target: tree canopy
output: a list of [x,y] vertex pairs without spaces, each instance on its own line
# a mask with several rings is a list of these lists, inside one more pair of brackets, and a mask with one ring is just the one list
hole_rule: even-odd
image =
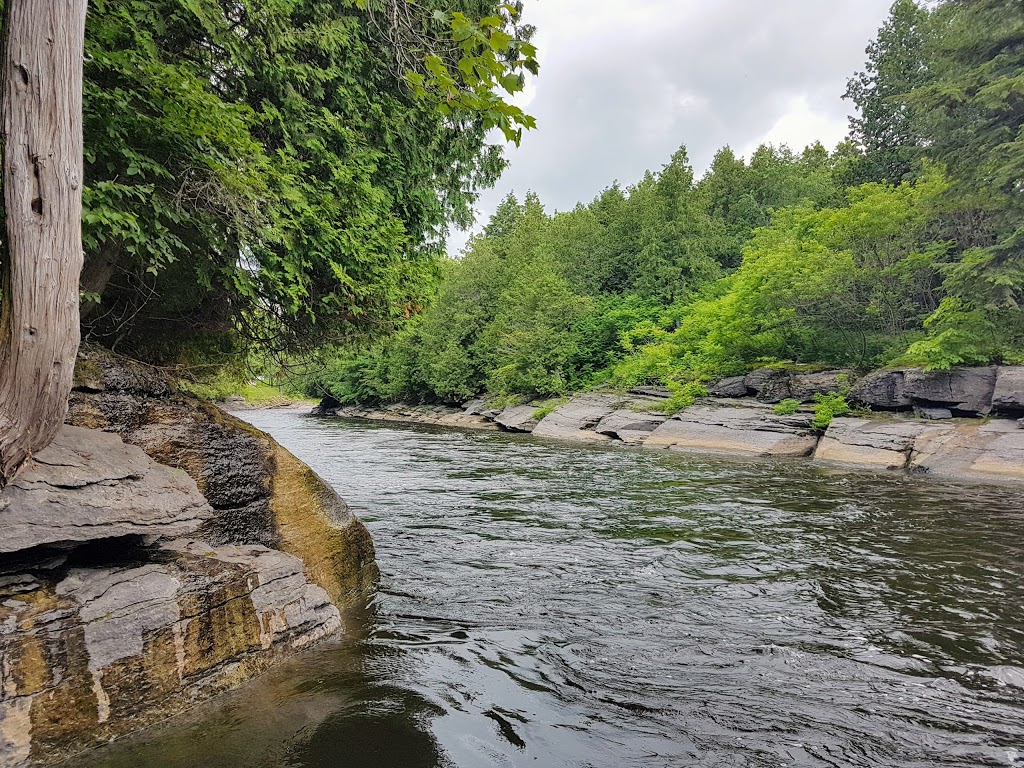
[[86,337],[152,359],[176,359],[186,347],[237,349],[239,342],[254,342],[264,350],[296,350],[388,331],[397,321],[415,313],[436,271],[448,227],[467,225],[477,192],[495,181],[504,166],[501,148],[487,139],[493,127],[515,142],[534,121],[506,99],[523,87],[525,73],[538,71],[531,27],[521,24],[521,5],[475,0],[353,0],[328,4],[320,0],[92,0],[87,20],[84,98],[85,151],[83,325]]
[[762,146],[744,159],[725,146],[699,179],[681,147],[665,165],[628,188],[615,184],[572,211],[548,214],[532,194],[522,203],[510,196],[459,260],[449,263],[438,294],[390,342],[368,349],[338,348],[332,366],[307,384],[309,393],[328,392],[342,401],[404,399],[457,401],[475,395],[539,397],[599,384],[662,383],[678,390],[767,363],[868,368],[899,363],[932,367],[1024,361],[1024,204],[1023,199],[1024,10],[1020,4],[996,0],[951,0],[930,6],[897,0],[876,39],[869,44],[865,69],[851,77],[845,94],[856,108],[848,140],[832,151],[816,144],[798,153],[784,147]]

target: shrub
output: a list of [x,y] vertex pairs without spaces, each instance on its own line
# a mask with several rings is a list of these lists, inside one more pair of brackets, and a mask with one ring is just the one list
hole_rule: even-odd
[[851,409],[843,394],[837,393],[816,393],[814,397],[816,404],[814,408],[815,415],[812,425],[816,430],[826,430],[834,418],[849,414]]
[[773,409],[775,414],[780,415],[792,415],[797,412],[801,404],[798,400],[792,399],[786,399],[777,404]]

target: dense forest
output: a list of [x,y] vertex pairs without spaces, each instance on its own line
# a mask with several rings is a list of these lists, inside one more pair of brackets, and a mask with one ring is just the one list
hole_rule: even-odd
[[928,10],[910,0],[898,0],[868,51],[866,69],[850,78],[846,95],[855,111],[848,140],[831,152],[819,144],[799,152],[764,145],[745,160],[724,147],[699,179],[681,147],[666,165],[629,187],[613,185],[571,211],[549,214],[536,196],[508,197],[460,258],[444,260],[431,293],[394,334],[375,344],[328,348],[325,363],[303,382],[309,395],[329,394],[343,403],[405,400],[459,402],[482,393],[497,398],[554,396],[601,384],[626,387],[648,382],[668,385],[683,403],[711,379],[768,364],[872,368],[900,363],[935,368],[1024,360],[1024,190],[1024,8],[1004,0],[948,0]]

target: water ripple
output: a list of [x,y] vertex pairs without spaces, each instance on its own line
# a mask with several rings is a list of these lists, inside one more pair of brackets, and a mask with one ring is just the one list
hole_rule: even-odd
[[313,420],[288,412],[255,412],[250,416],[335,486],[370,527],[377,546],[383,581],[360,626],[360,641],[316,650],[242,690],[169,725],[96,754],[89,766],[247,766],[505,766],[892,767],[1024,765],[1024,503],[1013,491],[937,484],[920,478],[834,472],[803,463],[712,460],[658,452],[551,444],[519,436]]

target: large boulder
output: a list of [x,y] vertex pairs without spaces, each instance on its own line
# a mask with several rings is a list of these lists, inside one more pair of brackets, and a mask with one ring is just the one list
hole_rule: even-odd
[[[600,421],[595,428],[596,432],[611,439],[620,441],[628,445],[639,445],[644,443],[656,429],[669,419],[666,415],[646,410],[634,410],[630,408],[621,408],[609,414]],[[657,401],[638,401],[641,405],[654,406]]]
[[266,434],[209,403],[203,402],[179,390],[172,380],[155,369],[96,348],[85,347],[80,355],[67,423],[110,432],[145,451],[154,461],[182,471],[192,478],[214,511],[197,536],[213,545],[258,545],[281,550],[300,558],[310,580],[325,589],[339,607],[358,604],[370,583],[376,578],[373,548],[368,532],[331,488]]
[[32,457],[25,469],[0,494],[0,553],[9,553],[44,545],[68,547],[92,540],[129,536],[178,537],[193,533],[214,515],[213,511],[188,475],[155,462],[137,447],[126,444],[116,435],[64,425],[50,445]]
[[956,415],[986,415],[992,411],[998,368],[991,366],[976,368],[960,368],[943,371],[926,371],[914,368],[882,370],[867,375],[854,386],[850,394],[851,399],[876,410],[909,410],[915,407],[948,409]]
[[300,559],[262,547],[213,546],[177,540],[155,550],[119,551],[123,561],[101,567],[71,563],[54,570],[31,568],[0,575],[0,658],[3,662],[3,684],[0,688],[0,765],[9,768],[55,761],[158,721],[249,678],[277,660],[338,631],[342,620],[326,592],[306,579]]
[[1003,366],[997,369],[996,381],[992,401],[992,410],[998,413],[1013,414],[1024,412],[1024,366],[1017,366],[1013,367]]
[[596,426],[606,417],[615,411],[621,403],[621,399],[611,395],[589,394],[576,397],[566,403],[559,405],[542,419],[532,431],[535,436],[591,442],[608,442],[611,438],[594,430]]
[[903,384],[904,393],[917,405],[945,407],[955,412],[972,415],[985,415],[991,412],[996,381],[997,370],[995,366],[979,368],[962,368],[945,371],[926,371],[911,369],[906,371]]
[[753,393],[763,402],[779,402],[789,397],[789,375],[784,369],[762,368],[752,371],[744,377],[744,384],[747,390]]
[[656,428],[643,444],[645,448],[673,449],[692,452],[738,454],[761,456],[807,456],[813,452],[817,443],[817,438],[810,426],[810,418],[806,415],[781,416],[764,407],[737,407],[703,404],[688,408]]
[[712,397],[723,398],[741,398],[746,397],[749,393],[746,383],[746,376],[735,376],[721,379],[715,382],[708,387],[708,392]]

